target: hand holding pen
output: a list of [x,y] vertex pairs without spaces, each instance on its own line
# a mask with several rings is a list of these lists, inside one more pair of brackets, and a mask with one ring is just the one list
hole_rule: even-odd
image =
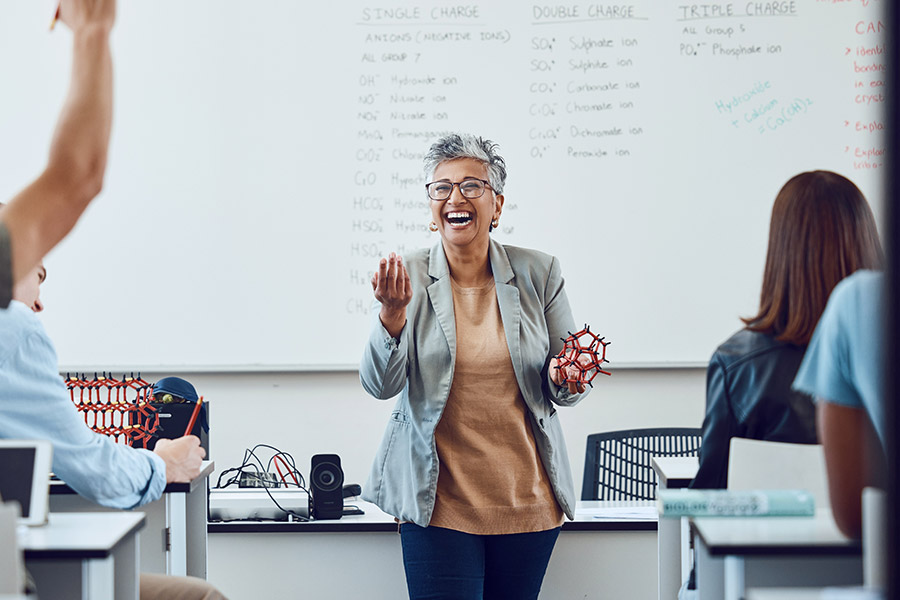
[[184,433],[185,436],[190,436],[202,407],[203,401],[202,395],[196,402],[193,411],[186,429]]

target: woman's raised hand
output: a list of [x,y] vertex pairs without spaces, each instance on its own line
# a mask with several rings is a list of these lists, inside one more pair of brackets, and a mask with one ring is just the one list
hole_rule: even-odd
[[412,299],[412,291],[410,279],[401,257],[392,252],[387,258],[382,258],[376,271],[371,281],[375,297],[381,304],[380,319],[385,328],[392,336],[397,337],[402,329],[406,321],[406,307]]

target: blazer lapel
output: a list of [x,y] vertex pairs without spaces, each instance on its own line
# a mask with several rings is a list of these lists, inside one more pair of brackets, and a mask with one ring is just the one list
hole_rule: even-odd
[[427,288],[427,293],[448,345],[451,359],[451,371],[455,362],[456,344],[455,317],[448,264],[440,241],[430,250],[428,272],[434,280]]
[[506,251],[500,243],[492,239],[490,243],[490,257],[492,270],[494,275],[499,307],[512,363],[516,377],[520,384],[523,389],[524,375],[521,350],[520,324],[521,318],[521,305],[519,291],[512,283],[515,276]]

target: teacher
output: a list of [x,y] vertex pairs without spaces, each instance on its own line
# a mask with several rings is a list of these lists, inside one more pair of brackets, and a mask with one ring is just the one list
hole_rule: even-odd
[[428,227],[441,238],[433,247],[412,252],[405,260],[394,254],[381,260],[372,281],[376,301],[371,333],[359,371],[364,389],[379,400],[399,395],[364,491],[364,497],[398,519],[409,598],[536,598],[564,517],[573,518],[575,494],[563,436],[555,406],[573,406],[586,395],[583,384],[563,379],[576,373],[574,367],[558,370],[555,357],[574,325],[558,259],[538,251],[503,245],[490,238],[502,215],[506,166],[494,142],[470,135],[450,135],[435,142],[425,157],[426,189],[433,219]]

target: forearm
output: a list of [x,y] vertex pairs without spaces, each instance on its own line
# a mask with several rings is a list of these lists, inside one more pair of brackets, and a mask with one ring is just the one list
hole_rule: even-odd
[[838,405],[819,398],[817,405],[817,424],[824,451],[831,507],[835,521],[841,531],[851,537],[859,538],[861,534],[861,494],[865,486],[878,485],[876,473],[880,472],[884,463],[880,458],[881,450],[872,448],[872,441],[877,439],[868,417],[862,409]]
[[50,150],[47,170],[51,172],[59,170],[61,176],[77,177],[94,185],[91,189],[95,193],[99,191],[105,169],[110,136],[113,105],[112,96],[112,66],[108,28],[98,24],[74,33],[72,70],[70,88],[58,122]]
[[163,460],[147,450],[140,450],[114,443],[111,439],[98,435],[88,443],[73,444],[54,439],[54,460],[53,467],[56,474],[80,495],[110,508],[129,509],[142,505],[157,499],[161,496],[166,484],[166,466]]
[[10,232],[13,280],[17,281],[31,270],[72,228],[88,204],[100,191],[106,165],[112,115],[112,67],[109,43],[109,28],[96,25],[83,28],[74,34],[71,84],[52,141],[46,168],[36,180],[16,196],[2,212],[2,218]]

